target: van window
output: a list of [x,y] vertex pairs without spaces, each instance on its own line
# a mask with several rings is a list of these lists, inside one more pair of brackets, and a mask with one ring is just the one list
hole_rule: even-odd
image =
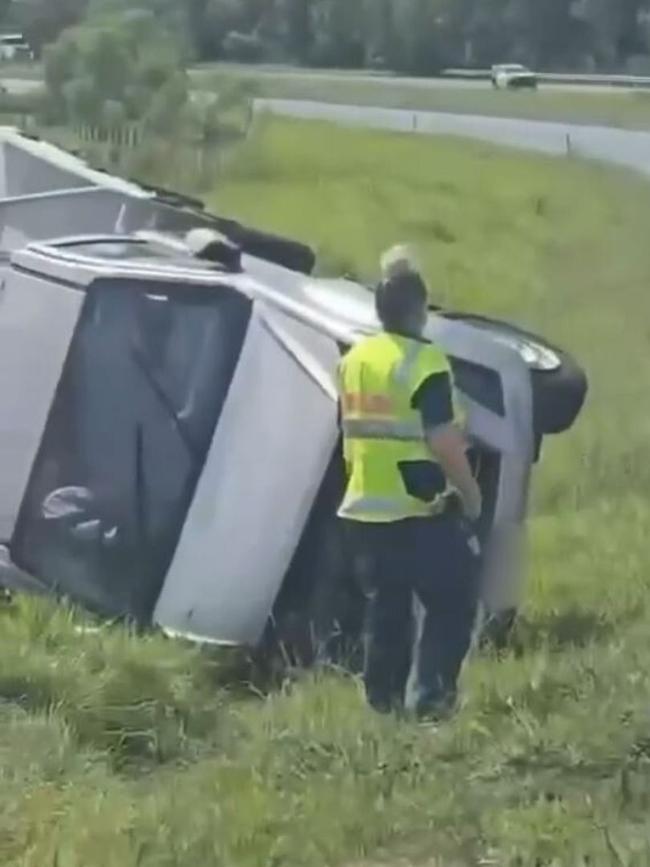
[[150,617],[181,532],[238,361],[250,317],[251,301],[227,286],[211,290],[121,280],[100,280],[91,285],[70,350],[11,545],[13,558],[24,569],[98,611],[111,616],[129,615],[142,622]]

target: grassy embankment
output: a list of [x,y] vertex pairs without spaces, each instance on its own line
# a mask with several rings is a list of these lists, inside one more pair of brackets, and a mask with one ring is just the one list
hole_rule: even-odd
[[514,317],[571,348],[588,367],[593,383],[592,399],[578,430],[550,445],[537,478],[528,597],[517,654],[472,660],[464,680],[466,703],[457,719],[436,733],[367,713],[356,682],[332,676],[311,677],[265,700],[223,690],[219,661],[157,637],[135,638],[115,628],[80,636],[73,616],[36,603],[0,614],[0,862],[7,867],[281,867],[347,867],[380,863],[472,867],[476,865],[645,865],[650,863],[650,629],[650,527],[647,394],[650,389],[648,304],[650,188],[628,175],[570,161],[556,162],[459,142],[340,130],[333,127],[278,121],[264,127],[239,155],[214,197],[222,210],[317,243],[327,270],[344,266],[371,275],[380,249],[397,238],[419,242],[435,294],[449,304]]
[[462,113],[601,125],[635,129],[650,129],[650,92],[646,90],[574,90],[542,85],[537,93],[493,91],[485,82],[469,88],[438,80],[405,80],[395,77],[379,76],[375,79],[348,74],[305,72],[241,66],[217,65],[195,68],[192,74],[197,87],[218,90],[224,81],[243,79],[254,85],[260,97],[286,98],[400,109]]

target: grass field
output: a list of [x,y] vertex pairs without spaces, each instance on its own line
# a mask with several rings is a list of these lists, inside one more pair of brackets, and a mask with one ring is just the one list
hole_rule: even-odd
[[650,91],[575,91],[542,85],[538,93],[494,91],[486,86],[470,88],[444,86],[439,81],[400,82],[399,78],[378,77],[374,80],[330,74],[275,72],[270,69],[258,70],[254,67],[219,67],[194,70],[192,74],[197,87],[219,90],[225,80],[242,79],[250,83],[260,97],[300,99],[378,107],[462,113],[603,125],[635,129],[650,129]]
[[593,386],[590,405],[577,431],[549,446],[536,483],[528,597],[515,649],[501,658],[474,658],[464,677],[465,704],[457,719],[437,732],[373,715],[365,709],[357,682],[331,674],[309,675],[264,699],[242,689],[228,674],[229,660],[163,640],[131,636],[114,627],[80,635],[77,615],[26,601],[0,615],[0,863],[12,867],[375,867],[380,864],[428,867],[650,865],[650,617],[649,485],[647,393],[650,389],[648,303],[650,190],[635,177],[568,160],[552,161],[454,141],[351,131],[316,124],[276,121],[261,126],[212,195],[221,210],[316,243],[326,271],[344,268],[371,277],[381,248],[398,239],[418,243],[436,297],[453,306],[512,316],[571,348],[589,369]]

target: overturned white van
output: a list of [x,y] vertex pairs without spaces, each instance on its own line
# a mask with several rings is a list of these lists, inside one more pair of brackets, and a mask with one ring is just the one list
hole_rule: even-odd
[[[377,327],[371,291],[353,282],[312,278],[313,253],[301,244],[263,234],[202,212],[197,204],[93,172],[76,159],[42,143],[7,132],[0,147],[0,245],[5,256],[0,304],[0,533],[14,566],[41,588],[63,595],[103,615],[159,625],[172,633],[225,644],[258,644],[271,628],[299,630],[324,640],[358,630],[360,607],[351,566],[335,515],[344,484],[333,376],[342,351]],[[483,603],[496,620],[517,608],[524,567],[522,552],[530,478],[544,437],[571,428],[587,394],[584,374],[567,355],[507,324],[432,310],[426,334],[450,354],[474,441],[473,459],[485,498]],[[232,239],[231,248],[213,253],[215,261],[198,260],[182,242],[188,229],[213,225]],[[18,176],[31,178],[25,196],[15,184]]]

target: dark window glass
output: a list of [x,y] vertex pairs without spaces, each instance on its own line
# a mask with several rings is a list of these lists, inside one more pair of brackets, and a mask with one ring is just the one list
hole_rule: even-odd
[[226,286],[211,290],[118,280],[99,280],[90,287],[26,495],[12,546],[15,563],[76,600],[109,615],[130,615],[144,622],[150,617],[174,551],[234,373],[250,317],[250,301]]
[[450,358],[451,363],[457,388],[477,403],[501,417],[505,417],[505,407],[502,381],[498,372],[473,362],[456,358]]

